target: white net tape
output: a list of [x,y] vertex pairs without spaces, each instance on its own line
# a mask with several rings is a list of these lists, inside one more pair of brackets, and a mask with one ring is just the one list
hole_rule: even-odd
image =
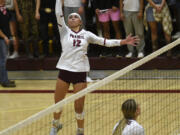
[[0,132],[0,135],[9,135],[36,121],[37,121],[43,117],[47,115],[51,114],[56,111],[60,108],[61,108],[65,105],[76,100],[85,95],[88,93],[89,93],[110,82],[122,76],[132,70],[142,65],[156,57],[180,44],[180,39],[177,40],[169,44],[153,53],[134,63],[126,67],[119,71],[118,71],[111,75],[105,78],[104,79],[93,84],[79,92],[75,94],[64,99],[56,104],[55,104],[40,112],[20,122],[15,125],[8,128]]

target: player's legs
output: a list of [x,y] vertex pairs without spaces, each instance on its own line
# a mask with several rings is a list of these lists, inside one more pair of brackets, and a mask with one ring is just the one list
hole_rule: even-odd
[[[62,100],[62,98],[63,100],[65,96],[68,91],[69,87],[70,84],[58,78],[56,84],[56,88],[54,97],[55,101],[55,103],[56,103]],[[62,111],[60,108],[60,112],[56,113],[55,111],[54,115],[54,119],[56,120],[59,120],[60,118],[60,116]]]
[[10,29],[11,33],[14,37],[13,38],[14,42],[13,46],[14,44],[14,51],[12,56],[9,57],[11,58],[15,58],[19,56],[18,54],[19,40],[17,34],[17,26],[16,21],[10,21]]
[[104,13],[100,13],[98,16],[99,21],[102,25],[103,31],[103,36],[108,39],[110,38],[110,30],[109,23],[110,19],[108,11]]
[[29,42],[28,43],[30,33],[29,29],[30,27],[29,26],[30,24],[28,23],[30,23],[28,15],[28,11],[24,9],[23,8],[21,12],[23,19],[23,23],[20,23],[20,27],[19,27],[21,31],[22,35],[22,37],[25,47],[26,53],[30,58],[31,56],[31,54]]
[[[84,110],[83,112],[84,108],[84,105],[85,97],[81,97],[80,99],[76,100],[74,104],[76,116],[78,128],[77,134],[79,135],[81,134],[83,135],[84,129]],[[74,91],[76,93],[87,87],[87,83],[85,82],[81,82],[83,83],[78,83],[73,85]]]
[[[164,36],[166,40],[166,41],[168,45],[171,41],[171,35],[170,35],[165,32],[164,31]],[[167,55],[169,58],[172,54],[171,50],[170,49],[167,53]]]
[[[58,77],[56,84],[56,88],[54,97],[55,101],[55,103],[56,103],[62,100],[62,98],[63,100],[65,96],[68,91],[69,87],[70,84],[64,81],[59,78]],[[62,112],[62,108],[59,108],[59,112],[55,112],[54,115],[54,119],[52,123],[52,127],[50,133],[50,135],[57,135],[58,131],[62,128],[62,124],[60,124],[59,120]]]
[[[115,38],[117,39],[121,39],[122,37],[120,29],[120,13],[119,9],[116,11],[110,10],[109,13],[110,17],[112,21],[112,25],[115,32]],[[120,51],[120,47],[115,47],[111,48],[113,55],[113,56],[117,56],[117,58],[120,54],[121,56]]]
[[119,26],[119,21],[112,21],[113,26],[116,34],[116,39],[121,39],[121,34]]
[[109,22],[102,22],[103,32],[104,37],[108,39],[110,39],[110,31]]
[[[102,27],[103,35],[104,38],[110,39],[110,24],[109,23],[110,19],[108,11],[106,11],[106,12],[98,14],[98,19]],[[109,53],[109,48],[103,47],[102,47],[100,56],[107,56]]]
[[39,37],[38,24],[36,19],[35,21],[34,15],[32,13],[34,13],[34,11],[33,12],[32,10],[30,15],[29,13],[29,18],[31,22],[30,24],[32,37],[33,41],[32,45],[33,49],[33,53],[34,57],[38,57],[39,55],[39,50],[38,43]]
[[116,39],[120,39],[121,38],[121,34],[119,25],[120,15],[120,11],[119,10],[115,11],[112,11],[112,9],[109,13],[112,21],[113,27],[115,31],[116,35]]
[[102,37],[102,33],[101,22],[100,24],[99,19],[96,13],[96,22],[97,32],[98,36]]
[[[124,25],[126,36],[128,36],[130,34],[134,34],[134,30],[132,20],[132,12],[129,11],[125,11],[123,12],[124,16],[123,25]],[[127,58],[129,58],[133,56],[134,51],[134,47],[130,45],[127,45],[127,46],[129,53],[127,54],[126,55]]]
[[7,46],[4,40],[2,39],[0,39],[0,83],[3,84],[8,83],[8,76],[6,68],[6,62],[7,50]]
[[158,48],[157,34],[157,22],[153,21],[152,22],[148,22],[151,30],[151,33],[152,45],[153,52],[157,50]]
[[139,37],[140,38],[140,42],[139,43],[136,47],[136,48],[138,52],[138,56],[139,58],[145,56],[143,55],[139,55],[144,53],[145,42],[144,39],[144,30],[143,19],[138,18],[138,12],[134,12],[133,14],[132,12],[132,21],[135,32],[135,35]]

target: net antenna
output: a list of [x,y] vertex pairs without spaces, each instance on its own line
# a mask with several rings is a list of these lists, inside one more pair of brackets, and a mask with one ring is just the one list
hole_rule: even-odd
[[180,43],[180,38],[175,41],[167,45],[156,51],[145,57],[130,65],[126,67],[119,71],[118,71],[111,75],[107,77],[102,80],[95,83],[91,85],[79,92],[70,96],[51,106],[46,109],[43,110],[18,123],[0,132],[0,135],[9,135],[34,122],[51,113],[55,112],[61,108],[65,105],[78,99],[102,86],[109,83],[113,80],[118,78],[123,75],[136,68],[139,67],[149,61],[165,52],[179,45]]

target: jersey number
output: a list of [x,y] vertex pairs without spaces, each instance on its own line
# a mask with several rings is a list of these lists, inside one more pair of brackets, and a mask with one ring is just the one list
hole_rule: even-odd
[[81,41],[82,40],[75,40],[74,38],[73,42],[73,46],[80,47]]

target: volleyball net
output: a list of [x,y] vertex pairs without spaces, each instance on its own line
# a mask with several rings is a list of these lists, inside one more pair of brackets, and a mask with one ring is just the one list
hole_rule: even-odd
[[153,53],[126,67],[101,80],[94,83],[88,85],[88,87],[79,92],[75,94],[70,94],[63,100],[58,103],[53,105],[42,111],[0,132],[0,135],[48,135],[50,131],[52,125],[51,123],[53,119],[53,113],[60,109],[58,108],[63,108],[63,112],[60,121],[63,125],[63,129],[59,131],[58,135],[72,135],[76,134],[77,127],[76,118],[75,120],[74,101],[85,95],[85,125],[84,123],[85,131],[85,135],[111,135],[114,126],[119,120],[123,118],[121,110],[121,106],[124,101],[130,98],[134,98],[139,105],[140,103],[141,110],[141,114],[138,118],[137,121],[144,127],[146,135],[179,135],[180,133],[180,71],[174,71],[166,72],[168,71],[148,70],[140,71],[135,69],[151,60],[160,55],[168,51],[176,46],[180,43],[180,38]]

